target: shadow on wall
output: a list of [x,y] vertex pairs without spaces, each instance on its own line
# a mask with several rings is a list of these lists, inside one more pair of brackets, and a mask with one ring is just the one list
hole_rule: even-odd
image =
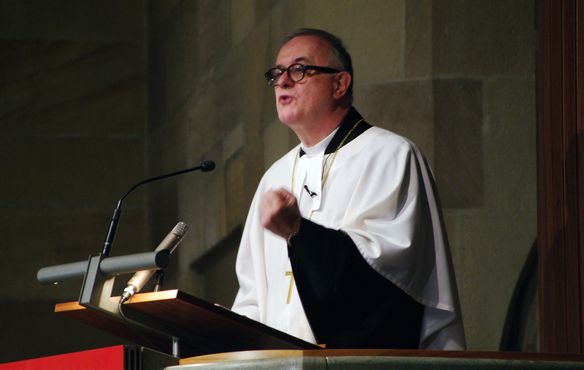
[[500,346],[500,351],[510,351],[539,352],[538,301],[538,264],[537,241],[535,241],[524,264],[510,303],[502,335]]
[[238,249],[242,234],[242,225],[239,225],[218,243],[210,248],[207,252],[194,260],[190,266],[202,283],[201,282],[202,292],[199,296],[210,302],[218,303],[225,307],[231,307],[238,289],[238,284],[235,272],[235,263]]

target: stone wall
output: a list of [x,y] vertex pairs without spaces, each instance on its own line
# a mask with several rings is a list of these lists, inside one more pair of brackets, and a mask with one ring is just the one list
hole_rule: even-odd
[[324,28],[342,37],[354,57],[356,106],[369,121],[413,139],[426,154],[436,173],[453,254],[470,349],[497,349],[508,304],[520,270],[536,235],[534,57],[535,53],[534,0],[445,0],[342,0],[306,1],[263,0],[75,1],[50,1],[0,1],[0,147],[3,176],[0,182],[0,224],[3,232],[0,277],[5,283],[1,300],[0,361],[94,347],[120,341],[51,314],[54,303],[77,299],[80,281],[45,288],[35,282],[36,271],[42,266],[80,260],[100,251],[115,201],[131,185],[141,179],[198,164],[203,159],[215,159],[218,168],[212,173],[191,173],[137,190],[126,202],[113,255],[149,250],[181,219],[190,225],[189,233],[172,259],[167,285],[230,307],[237,287],[234,271],[235,255],[245,217],[259,178],[269,165],[298,142],[294,135],[277,121],[272,90],[266,86],[262,73],[272,66],[283,34],[300,26]]
[[179,253],[175,282],[181,289],[229,306],[237,289],[233,268],[238,238],[253,192],[265,168],[298,142],[293,135],[276,120],[272,90],[266,87],[261,74],[273,64],[282,34],[299,27],[325,28],[343,38],[354,59],[356,83],[355,105],[369,121],[411,138],[423,149],[433,166],[441,196],[455,264],[469,345],[473,349],[497,350],[508,305],[517,277],[536,235],[535,190],[534,1],[461,1],[294,1],[243,0],[237,1],[198,1],[152,2],[149,9],[150,61],[148,148],[150,172],[157,173],[195,164],[206,157],[217,161],[218,169],[211,174],[197,174],[157,188],[152,197],[152,230],[161,235],[180,217],[192,227]]
[[[0,300],[0,362],[94,347],[119,341],[69,319],[59,318],[52,312],[54,303],[77,300],[82,280],[54,286],[42,286],[36,282],[36,271],[43,266],[83,260],[101,251],[115,202],[130,185],[142,179],[145,174],[144,142],[146,81],[145,74],[144,13],[142,1],[80,1],[0,1],[0,140],[0,158],[2,177],[0,184],[0,212],[1,244],[0,278],[3,284]],[[153,247],[148,243],[146,197],[143,193],[135,195],[126,203],[112,256]]]

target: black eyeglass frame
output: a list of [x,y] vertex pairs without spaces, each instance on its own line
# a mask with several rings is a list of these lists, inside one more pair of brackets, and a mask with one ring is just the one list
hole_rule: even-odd
[[[329,67],[309,65],[305,65],[300,63],[294,63],[286,68],[276,67],[271,68],[263,74],[267,80],[268,85],[271,87],[277,86],[277,82],[282,75],[286,72],[288,76],[288,78],[294,82],[299,82],[303,80],[306,74],[306,70],[313,70],[324,73],[331,74],[343,72],[334,68]],[[299,66],[301,67],[297,70],[302,72],[300,79],[293,79],[291,70]],[[281,72],[276,76],[274,76],[275,71]]]

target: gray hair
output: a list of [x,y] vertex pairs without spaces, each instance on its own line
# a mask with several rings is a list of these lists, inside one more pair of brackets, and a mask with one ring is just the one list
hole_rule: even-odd
[[286,34],[283,38],[282,45],[299,36],[314,36],[320,38],[330,45],[333,53],[333,57],[341,69],[349,73],[351,77],[351,82],[347,90],[345,97],[348,103],[352,103],[353,97],[353,85],[354,77],[351,57],[340,38],[324,30],[308,28],[301,28]]

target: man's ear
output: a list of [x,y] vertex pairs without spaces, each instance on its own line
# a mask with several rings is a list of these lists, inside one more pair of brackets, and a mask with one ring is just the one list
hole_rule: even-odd
[[334,89],[333,96],[334,98],[339,99],[345,96],[350,85],[352,79],[350,73],[343,71],[336,74],[335,79]]

